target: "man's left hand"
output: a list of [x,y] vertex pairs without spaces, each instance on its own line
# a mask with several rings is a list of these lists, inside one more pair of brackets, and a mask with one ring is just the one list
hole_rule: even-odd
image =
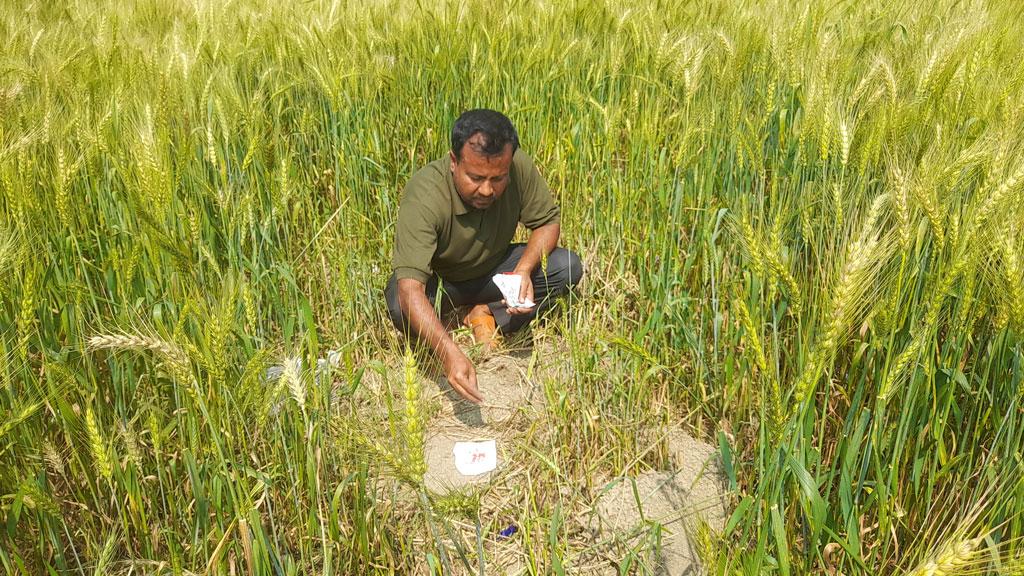
[[[520,302],[533,301],[534,294],[534,290],[532,282],[531,273],[517,270],[513,272],[521,277],[519,300]],[[535,306],[530,308],[514,307],[508,307],[507,310],[510,315],[521,315],[528,314],[534,311]]]

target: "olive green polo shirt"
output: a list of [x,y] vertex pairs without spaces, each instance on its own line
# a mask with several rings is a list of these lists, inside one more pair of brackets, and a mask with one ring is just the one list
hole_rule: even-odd
[[504,257],[520,222],[530,230],[559,221],[560,211],[554,203],[547,184],[530,157],[520,149],[515,152],[510,170],[510,181],[504,193],[488,208],[481,210],[466,205],[456,191],[448,155],[423,167],[412,176],[404,189],[395,229],[395,243],[392,263],[397,279],[412,278],[426,283],[434,273],[448,281],[463,281],[481,277],[496,267]]

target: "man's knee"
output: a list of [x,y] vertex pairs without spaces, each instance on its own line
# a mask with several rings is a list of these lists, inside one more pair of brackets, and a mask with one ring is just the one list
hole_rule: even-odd
[[397,280],[394,274],[392,274],[385,288],[385,297],[389,316],[394,326],[401,331],[405,331],[405,320],[404,315],[401,309],[398,293]]
[[583,274],[583,267],[582,262],[578,255],[574,252],[564,248],[557,248],[548,255],[547,264],[547,273],[554,283],[570,288],[578,284]]

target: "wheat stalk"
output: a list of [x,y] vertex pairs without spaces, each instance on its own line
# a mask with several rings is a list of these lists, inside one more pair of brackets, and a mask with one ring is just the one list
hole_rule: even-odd
[[153,446],[154,456],[159,457],[162,451],[163,443],[163,436],[161,424],[155,409],[152,408],[148,411],[147,422],[146,422],[152,446]]
[[254,293],[247,277],[243,282],[241,287],[244,312],[246,320],[246,324],[249,330],[255,331],[258,324],[256,302]]
[[306,391],[305,386],[302,380],[301,361],[298,357],[287,357],[282,364],[281,381],[288,389],[292,397],[301,410],[304,412],[306,403]]
[[55,518],[60,518],[60,509],[56,502],[47,494],[42,491],[36,482],[30,480],[26,480],[19,486],[19,491],[22,495],[24,504],[30,508],[44,512]]
[[416,361],[411,351],[407,346],[404,358],[404,367],[405,425],[404,433],[407,453],[406,460],[407,474],[417,483],[421,483],[426,470],[426,465],[424,457],[424,417],[420,404],[421,385],[417,373]]
[[1000,183],[981,203],[976,212],[972,222],[967,240],[973,240],[988,221],[1002,204],[1004,200],[1008,200],[1024,178],[1024,162],[1022,162],[1013,173]]
[[873,202],[857,240],[850,244],[845,262],[832,296],[825,329],[815,346],[796,384],[794,395],[795,403],[793,410],[807,398],[827,366],[831,364],[837,349],[842,342],[842,338],[859,312],[868,302],[865,295],[871,287],[873,278],[884,261],[880,256],[888,247],[888,242],[881,241],[875,228],[883,206],[888,200],[888,194],[880,194]]
[[143,351],[155,352],[165,362],[171,373],[176,379],[190,385],[190,392],[197,384],[195,378],[192,373],[191,362],[187,353],[176,345],[155,337],[138,334],[113,333],[96,335],[89,338],[87,342],[89,348],[93,350],[105,349]]
[[937,244],[940,251],[942,250],[946,239],[945,234],[944,219],[933,197],[926,190],[925,183],[918,181],[913,184],[910,188],[912,195],[923,210],[931,226],[932,232],[936,239]]
[[895,391],[895,385],[903,376],[911,361],[918,355],[938,323],[940,311],[946,300],[949,290],[962,273],[967,264],[967,257],[961,257],[954,265],[952,269],[945,273],[934,290],[928,303],[925,315],[920,323],[912,334],[913,338],[910,343],[898,357],[880,389],[879,398],[887,401]]
[[42,444],[42,452],[44,460],[51,472],[56,477],[64,477],[66,473],[64,458],[51,441],[47,440]]
[[944,576],[961,574],[965,568],[970,565],[977,553],[978,547],[983,540],[983,535],[973,539],[957,540],[952,540],[948,542],[935,554],[907,573],[906,576]]
[[127,350],[147,350],[155,352],[168,359],[174,359],[186,362],[188,358],[179,347],[166,341],[153,337],[136,334],[112,333],[91,336],[87,341],[89,348],[95,350],[104,349]]
[[756,274],[760,275],[764,274],[763,257],[760,251],[760,244],[750,223],[745,217],[738,220],[738,225],[741,236],[742,246],[747,251],[747,261]]
[[0,424],[0,439],[2,439],[19,424],[27,419],[38,409],[44,404],[41,402],[35,402],[26,405],[17,410],[13,409],[5,414],[5,419]]
[[1024,325],[1024,285],[1024,270],[1012,236],[1005,236],[1001,243],[1003,265],[1001,269],[1004,279],[1004,283],[1007,288],[1005,292],[1012,320],[1019,325]]
[[848,164],[850,151],[852,143],[852,130],[847,119],[842,119],[839,124],[841,151],[841,165],[845,168]]
[[[760,275],[767,271],[772,281],[781,281],[789,296],[791,310],[793,314],[798,316],[802,308],[802,300],[800,288],[795,278],[784,263],[780,254],[781,244],[778,237],[782,230],[776,228],[773,232],[773,240],[772,245],[760,239],[747,219],[741,218],[736,221],[740,235],[741,245],[747,253],[747,261],[755,273]],[[774,294],[774,283],[770,291]]]
[[20,262],[22,253],[21,246],[16,230],[7,226],[0,219],[0,290],[3,290],[5,285],[4,278],[9,270],[15,269],[16,264]]
[[777,439],[781,433],[783,422],[782,395],[781,388],[774,372],[770,370],[759,335],[759,331],[755,327],[746,304],[741,297],[735,298],[738,315],[744,330],[745,340],[753,353],[755,363],[763,377],[768,381],[771,396],[768,400],[769,432],[772,438]]
[[212,316],[209,326],[209,342],[211,374],[216,381],[221,382],[225,379],[228,367],[228,345],[235,314],[235,294],[233,288],[228,288],[226,296],[222,300]]
[[22,284],[22,295],[19,306],[19,311],[17,319],[18,341],[18,349],[22,359],[26,360],[28,356],[28,343],[32,335],[36,322],[36,308],[38,293],[37,273],[34,266],[29,265],[26,269]]
[[113,470],[111,461],[108,450],[96,421],[95,415],[91,407],[88,407],[86,411],[86,430],[89,441],[89,445],[97,471],[101,476],[109,481],[111,479]]
[[238,523],[238,529],[241,539],[242,550],[247,569],[249,574],[256,574],[255,568],[252,541],[252,535],[246,518],[239,518]]
[[138,436],[134,430],[123,422],[119,422],[119,427],[120,435],[124,443],[124,448],[128,459],[138,470],[142,470],[142,451],[138,441]]

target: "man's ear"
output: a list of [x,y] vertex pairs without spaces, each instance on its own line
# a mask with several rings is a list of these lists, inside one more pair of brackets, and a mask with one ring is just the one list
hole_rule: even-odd
[[457,162],[458,164],[458,159],[453,151],[449,151],[450,159],[450,169],[453,173],[454,172]]

